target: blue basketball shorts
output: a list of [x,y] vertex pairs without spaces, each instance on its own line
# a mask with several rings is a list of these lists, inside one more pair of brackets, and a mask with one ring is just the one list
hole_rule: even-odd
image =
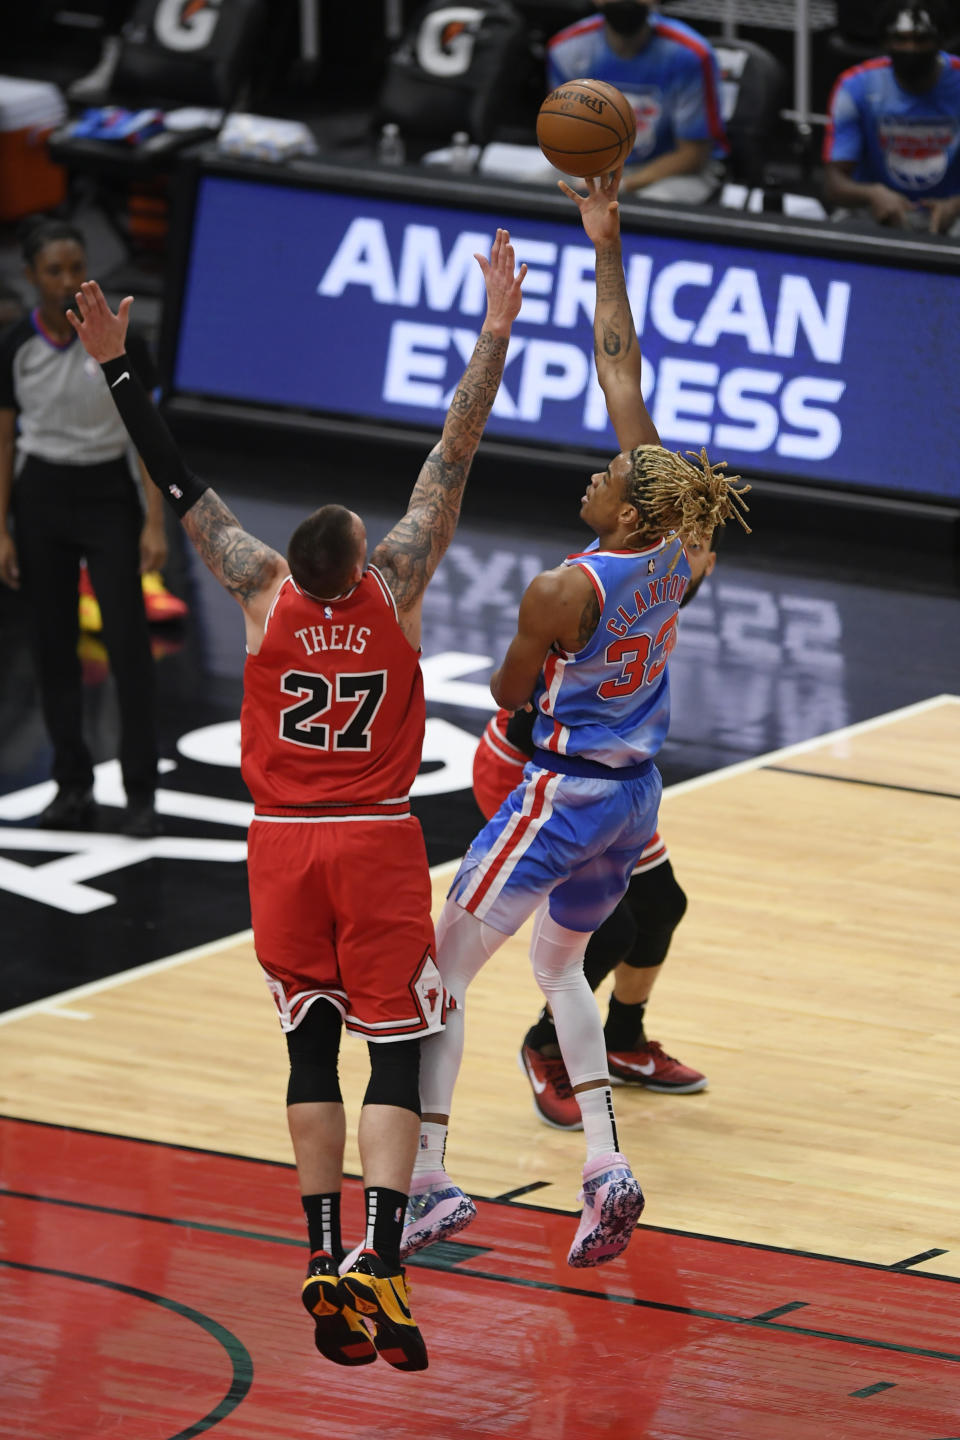
[[555,774],[530,763],[525,766],[523,779],[473,841],[448,893],[458,904],[500,932],[511,936],[549,895],[549,912],[557,923],[573,930],[591,932],[609,915],[624,894],[636,862],[655,831],[662,788],[661,776],[653,764],[645,775],[624,781]]

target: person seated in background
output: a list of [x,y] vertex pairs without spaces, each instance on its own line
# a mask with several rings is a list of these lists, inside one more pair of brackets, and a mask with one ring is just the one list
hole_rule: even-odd
[[648,199],[693,204],[702,203],[718,189],[721,178],[720,162],[728,150],[719,105],[719,78],[716,57],[708,42],[688,25],[650,13],[653,7],[638,0],[598,0],[599,13],[572,24],[548,41],[548,82],[551,90],[571,79],[589,77],[618,87],[634,107],[638,136],[622,177],[621,194],[636,192]]
[[839,207],[833,218],[847,218],[851,211],[866,209],[879,225],[928,230],[936,234],[960,234],[960,58],[940,49],[948,22],[940,0],[907,3],[891,0],[880,13],[886,53],[841,73],[830,100],[830,121],[823,150],[826,165],[825,198],[828,206]]

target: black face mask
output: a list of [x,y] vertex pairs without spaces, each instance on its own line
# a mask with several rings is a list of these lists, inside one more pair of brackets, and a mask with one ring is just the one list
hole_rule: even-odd
[[648,22],[650,6],[637,0],[613,0],[610,4],[603,7],[602,13],[605,20],[616,34],[626,37],[631,37],[641,32]]
[[935,81],[939,60],[938,51],[903,51],[891,50],[890,57],[895,78],[909,89],[918,89],[929,88]]

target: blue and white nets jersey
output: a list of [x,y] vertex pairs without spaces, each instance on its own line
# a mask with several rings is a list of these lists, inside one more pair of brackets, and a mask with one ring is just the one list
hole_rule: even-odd
[[692,28],[675,19],[651,15],[649,21],[649,41],[640,52],[627,58],[616,55],[607,44],[603,16],[598,14],[574,23],[552,38],[547,47],[549,89],[583,76],[605,81],[619,88],[634,109],[637,125],[636,142],[627,162],[628,166],[647,162],[676,149],[680,141],[713,140],[715,156],[723,157],[728,149],[720,112],[718,65],[710,44]]
[[854,179],[863,182],[881,182],[899,193],[918,198],[942,198],[960,194],[960,58],[941,51],[938,80],[930,90],[917,94],[904,90],[896,80],[889,57],[878,57],[846,71],[838,78],[830,103],[830,122],[824,144],[824,161],[854,162]]
[[667,660],[675,644],[678,611],[692,574],[679,539],[672,537],[644,550],[588,551],[568,557],[564,564],[581,568],[593,583],[602,611],[593,637],[583,649],[573,654],[556,647],[547,658],[541,683],[532,699],[536,713],[532,739],[539,750],[589,760],[616,769],[650,760],[660,751],[669,726],[670,706]]

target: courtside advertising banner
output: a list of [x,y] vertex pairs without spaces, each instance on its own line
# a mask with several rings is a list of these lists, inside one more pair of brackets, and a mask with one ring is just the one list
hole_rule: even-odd
[[[594,255],[571,206],[571,224],[469,210],[208,176],[200,181],[174,374],[173,392],[428,428],[439,427],[482,323],[486,296],[474,252],[488,253],[497,223],[505,225],[529,272],[488,434],[531,444],[615,452],[593,361]],[[960,495],[956,453],[956,377],[960,372],[960,320],[954,276],[626,232],[623,241],[628,290],[644,356],[646,400],[664,445],[682,450],[706,447],[712,459],[727,459],[734,470],[938,496]]]

